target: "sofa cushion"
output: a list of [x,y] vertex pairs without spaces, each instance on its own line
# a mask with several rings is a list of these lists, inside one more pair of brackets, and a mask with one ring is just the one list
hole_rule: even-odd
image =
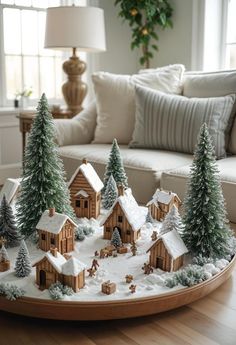
[[[183,95],[187,97],[217,97],[224,96],[229,94],[236,93],[236,71],[229,71],[207,72],[189,72],[184,74],[184,80]],[[236,101],[229,120],[228,126],[226,130],[226,138],[227,150],[229,153],[236,154],[236,140],[232,138],[236,138]],[[232,130],[233,121],[235,123]]]
[[193,153],[195,148],[199,131],[202,124],[206,121],[214,145],[217,158],[225,157],[225,132],[235,99],[235,95],[230,95],[223,97],[197,98],[189,98],[181,96],[167,94],[147,88],[136,86],[136,115],[135,128],[130,147],[140,147],[171,150],[186,153]]
[[[144,203],[148,202],[158,186],[159,186],[161,173],[165,171],[189,164],[192,162],[192,155],[178,153],[165,151],[155,151],[142,149],[130,150],[126,145],[120,145],[121,154],[123,159],[125,168],[128,178],[129,185],[132,189],[135,196],[139,202]],[[99,144],[89,144],[87,145],[75,145],[60,147],[59,152],[64,164],[68,179],[69,179],[85,157],[91,162],[101,179],[103,179],[106,165],[110,150],[111,145]]]
[[[217,164],[219,169],[220,177],[222,184],[223,194],[226,202],[226,206],[228,214],[229,221],[236,223],[235,199],[236,191],[236,176],[235,172],[236,162],[236,157],[228,157],[217,161]],[[161,187],[164,189],[171,190],[175,191],[182,200],[183,200],[185,194],[187,189],[187,183],[190,170],[190,166],[186,165],[163,173],[161,177]]]
[[114,138],[116,138],[120,144],[127,144],[130,142],[134,128],[135,114],[135,98],[134,85],[136,84],[145,86],[165,92],[178,94],[182,93],[182,77],[184,69],[184,65],[172,65],[165,68],[158,69],[153,73],[148,73],[133,75],[118,75],[105,72],[100,72],[94,73],[92,77],[96,99],[97,109],[97,125],[94,138],[94,143],[111,143]]

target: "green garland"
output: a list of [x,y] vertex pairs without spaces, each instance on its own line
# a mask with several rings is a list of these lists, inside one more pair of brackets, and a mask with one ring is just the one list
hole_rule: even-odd
[[154,42],[158,40],[158,37],[156,33],[156,28],[158,25],[162,28],[171,27],[171,29],[173,25],[171,19],[172,14],[173,10],[168,1],[169,0],[116,0],[114,5],[120,5],[120,11],[118,16],[128,21],[130,26],[132,30],[132,36],[131,49],[138,48],[142,47],[142,55],[140,59],[140,64],[146,66],[144,67],[149,68],[150,64],[150,59],[153,58],[152,50],[158,51],[158,47]]

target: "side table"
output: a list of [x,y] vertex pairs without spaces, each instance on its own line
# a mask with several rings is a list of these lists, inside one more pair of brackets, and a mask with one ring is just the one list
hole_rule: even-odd
[[[26,135],[30,130],[34,119],[36,114],[35,111],[31,110],[23,110],[18,113],[20,114],[15,117],[19,118],[20,131],[22,134],[22,145],[23,155],[24,153],[26,142]],[[68,110],[57,110],[55,111],[51,111],[53,118],[60,119],[69,119],[73,117],[72,111]]]

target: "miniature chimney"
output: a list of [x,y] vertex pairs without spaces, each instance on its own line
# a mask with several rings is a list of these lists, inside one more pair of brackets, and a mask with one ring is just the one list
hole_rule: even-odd
[[53,217],[55,214],[55,209],[56,208],[52,207],[50,208],[49,209],[49,217]]
[[58,252],[57,248],[50,248],[50,253],[55,257],[57,257],[57,252]]
[[82,162],[83,164],[87,164],[88,162],[86,158],[83,158]]
[[124,195],[124,187],[122,184],[117,186],[118,190],[118,196],[120,196]]

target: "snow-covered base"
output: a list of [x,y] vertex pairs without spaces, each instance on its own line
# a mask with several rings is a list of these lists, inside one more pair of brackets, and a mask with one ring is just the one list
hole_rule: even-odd
[[[154,269],[153,273],[147,276],[143,272],[142,267],[145,262],[148,262],[149,256],[146,252],[153,243],[151,239],[151,235],[154,229],[158,230],[162,224],[158,222],[154,224],[147,223],[141,230],[141,237],[137,243],[138,250],[136,256],[132,256],[130,251],[126,254],[120,254],[116,257],[112,257],[101,259],[97,258],[100,266],[94,278],[89,277],[86,271],[86,286],[73,296],[66,296],[64,300],[79,301],[101,301],[120,300],[145,297],[171,292],[181,289],[186,288],[180,285],[171,289],[163,285],[164,281],[167,277],[171,277],[173,273],[164,272],[159,269]],[[33,268],[29,277],[21,278],[17,278],[14,273],[14,265],[17,254],[19,248],[8,249],[11,265],[11,270],[0,273],[0,282],[14,284],[25,290],[25,296],[43,299],[51,299],[48,290],[40,291],[35,283],[35,268]],[[102,239],[103,229],[96,220],[90,220],[80,219],[80,222],[94,226],[95,233],[81,242],[76,242],[75,250],[71,254],[90,267],[96,250],[99,251],[111,242]],[[27,244],[32,264],[43,257],[45,253],[41,250],[37,249],[35,245],[28,241]],[[209,278],[213,275],[217,273],[229,263],[225,260],[220,260],[216,265],[210,264],[206,264],[204,269],[209,272]],[[116,283],[117,288],[116,292],[110,295],[103,294],[101,291],[101,284],[107,280]],[[135,278],[131,284],[125,283],[125,276],[131,274]],[[131,293],[128,287],[132,284],[137,285],[136,293]],[[189,263],[187,257],[185,264]]]

